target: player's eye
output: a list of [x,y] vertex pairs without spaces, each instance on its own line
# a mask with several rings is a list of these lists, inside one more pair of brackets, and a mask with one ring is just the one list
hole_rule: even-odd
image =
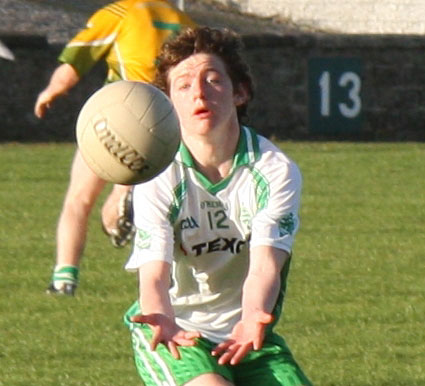
[[208,77],[207,77],[206,81],[208,82],[206,83],[213,84],[219,84],[220,82],[220,78],[219,80],[218,76],[210,76]]
[[189,89],[190,87],[190,83],[186,81],[181,81],[183,82],[178,82],[177,84],[177,88],[179,91],[183,91]]

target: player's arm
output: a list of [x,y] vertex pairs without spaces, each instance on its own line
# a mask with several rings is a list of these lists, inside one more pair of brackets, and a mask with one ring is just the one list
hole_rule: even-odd
[[256,246],[251,249],[250,260],[250,265],[247,277],[244,283],[242,305],[242,320],[249,320],[251,315],[256,314],[258,311],[262,313],[271,313],[275,306],[281,287],[281,272],[285,264],[289,258],[289,254],[287,251],[270,246]]
[[34,114],[39,118],[43,118],[48,108],[50,108],[53,101],[58,97],[64,94],[79,82],[80,77],[72,65],[67,63],[63,63],[56,68],[51,77],[49,83],[45,89],[39,94],[34,107]]
[[149,324],[152,329],[153,333],[151,344],[151,349],[155,350],[159,342],[167,346],[171,353],[178,360],[180,357],[177,346],[191,346],[195,345],[195,338],[199,338],[200,334],[196,332],[188,332],[183,330],[175,323],[174,312],[170,300],[168,292],[170,285],[170,264],[164,261],[151,261],[142,265],[139,270],[139,299],[142,311],[142,314],[136,315],[132,317],[132,322]]
[[34,110],[35,115],[39,118],[43,117],[53,101],[59,96],[64,94],[79,82],[82,76],[88,72],[108,52],[114,41],[114,37],[122,17],[120,13],[111,12],[112,4],[97,11],[97,12],[90,17],[85,28],[78,33],[67,45],[60,55],[58,59],[62,63],[54,72],[51,77],[48,85],[38,96]]
[[108,56],[112,49],[120,32],[122,20],[127,13],[127,5],[125,1],[120,3],[113,3],[109,4],[95,12],[88,20],[85,27],[81,30],[71,39],[58,57],[59,61],[65,63],[71,63],[81,78],[90,71],[99,61],[103,59],[107,60]]
[[141,266],[138,271],[139,281],[139,298],[144,314],[162,314],[170,319],[174,319],[174,312],[170,300],[168,292],[170,285],[170,263],[160,260],[155,260],[146,263]]
[[230,339],[218,345],[213,351],[213,355],[219,356],[219,364],[229,363],[233,365],[238,364],[248,352],[252,350],[257,350],[261,348],[263,342],[266,326],[273,321],[272,312],[277,300],[281,286],[281,271],[289,256],[287,252],[281,249],[269,246],[257,246],[251,249],[250,266],[243,288],[242,305],[242,313],[241,320],[237,323],[232,332]]
[[280,163],[278,154],[276,159],[270,159],[266,169],[270,183],[270,196],[267,206],[256,214],[251,223],[250,262],[250,267],[243,287],[241,320],[235,325],[229,340],[218,345],[213,352],[219,359],[219,363],[237,364],[251,350],[261,349],[267,324],[272,323],[272,313],[281,289],[281,271],[288,260],[299,222],[298,213],[299,209],[302,179],[298,167],[292,163]]

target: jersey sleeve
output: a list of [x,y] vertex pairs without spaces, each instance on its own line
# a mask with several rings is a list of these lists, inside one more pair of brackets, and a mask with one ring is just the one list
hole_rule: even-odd
[[277,158],[285,158],[285,162],[276,162],[276,160],[269,162],[266,177],[269,182],[269,195],[266,206],[259,210],[252,220],[251,229],[252,229],[250,246],[253,247],[263,245],[275,247],[291,253],[295,235],[299,227],[299,215],[302,181],[302,177],[299,169],[295,163],[287,159],[282,155]]
[[125,10],[119,3],[113,3],[94,13],[89,19],[85,27],[73,38],[69,42],[62,51],[58,58],[59,62],[71,64],[80,76],[80,77],[87,73],[102,58],[103,58],[113,45],[118,33],[123,17]]
[[174,240],[173,227],[170,221],[169,213],[172,200],[172,192],[165,180],[157,178],[153,180],[136,186],[133,193],[134,217],[134,223],[136,227],[136,233],[134,243],[133,250],[125,267],[127,271],[135,271],[142,265],[148,262],[157,260],[169,262],[171,264],[173,260],[173,252]]

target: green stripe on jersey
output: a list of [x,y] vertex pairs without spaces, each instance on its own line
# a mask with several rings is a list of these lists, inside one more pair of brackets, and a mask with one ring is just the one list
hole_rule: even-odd
[[182,203],[187,192],[187,181],[184,179],[180,181],[180,183],[175,187],[174,192],[174,196],[172,204],[170,205],[169,214],[168,216],[171,223],[172,224],[174,224],[177,219],[178,216],[182,206]]
[[256,198],[258,210],[265,208],[267,206],[270,195],[270,187],[268,182],[258,169],[252,168],[250,170],[252,174],[255,181],[255,188]]
[[181,24],[177,23],[168,23],[160,21],[154,20],[153,22],[153,26],[158,29],[163,30],[169,30],[177,32],[180,31],[181,27]]
[[244,165],[252,164],[260,158],[259,145],[257,136],[255,132],[251,129],[242,125],[241,133],[236,153],[235,153],[232,170]]

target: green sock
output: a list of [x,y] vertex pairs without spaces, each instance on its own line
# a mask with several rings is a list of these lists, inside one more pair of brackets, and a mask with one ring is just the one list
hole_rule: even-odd
[[52,280],[56,288],[59,288],[59,284],[67,283],[77,285],[78,283],[79,268],[77,266],[69,265],[56,265],[52,276]]

